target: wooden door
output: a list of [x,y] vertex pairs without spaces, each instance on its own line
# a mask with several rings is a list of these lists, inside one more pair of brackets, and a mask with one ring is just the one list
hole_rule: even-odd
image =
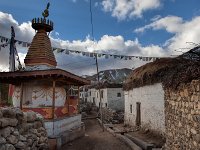
[[136,104],[136,125],[139,126],[141,125],[141,104],[142,103],[138,102]]

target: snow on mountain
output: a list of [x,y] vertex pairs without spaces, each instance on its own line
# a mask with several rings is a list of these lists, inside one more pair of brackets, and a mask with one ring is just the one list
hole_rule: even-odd
[[[99,76],[100,82],[118,83],[118,84],[123,82],[127,76],[132,70],[127,68],[122,68],[124,69],[117,69],[107,70],[101,71],[99,72]],[[97,81],[98,80],[97,75],[96,73],[95,75],[89,76],[86,78],[93,81]]]
[[181,57],[192,60],[196,61],[200,61],[200,45],[197,46],[193,48],[187,52],[180,56]]

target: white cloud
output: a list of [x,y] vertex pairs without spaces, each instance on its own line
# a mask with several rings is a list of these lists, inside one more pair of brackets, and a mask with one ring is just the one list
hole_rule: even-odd
[[[17,21],[12,17],[12,15],[6,13],[0,12],[0,25],[1,29],[0,31],[0,35],[2,35],[8,38],[10,38],[11,34],[11,26],[13,26],[15,30],[16,39],[21,40],[28,41],[29,43],[32,39],[35,33],[36,32],[32,29],[31,24],[30,22],[26,22],[19,25]],[[0,68],[9,68],[8,67],[9,52],[8,48],[2,48],[0,52]],[[4,70],[6,69],[2,69]]]
[[[200,43],[200,38],[199,40],[200,34],[200,28],[199,24],[200,20],[200,16],[198,16],[188,21],[184,21],[181,17],[173,16],[168,16],[163,18],[158,19],[153,22],[149,24],[144,26],[145,27],[138,28],[133,31],[138,32],[144,32],[144,31],[149,29],[158,30],[163,29],[170,33],[174,34],[170,39],[166,41],[164,46],[168,47],[166,48],[170,50],[171,50],[171,54],[175,49],[187,47],[192,47],[192,45],[189,45],[185,43],[188,42]],[[186,49],[184,52],[187,51]]]
[[175,33],[179,30],[180,30],[181,27],[180,27],[183,23],[183,21],[181,17],[173,16],[166,16],[168,17],[154,19],[156,18],[152,19],[155,21],[151,23],[147,25],[146,25],[143,27],[135,29],[135,32],[143,32],[148,29],[149,29],[153,28],[151,29],[156,30],[164,29],[169,32],[171,33]]
[[[154,45],[150,45],[145,47],[141,45],[137,38],[133,40],[125,40],[121,35],[115,36],[106,35],[102,36],[100,40],[96,41],[92,41],[88,35],[84,40],[76,40],[72,41],[64,40],[57,38],[58,33],[54,32],[50,36],[52,44],[55,47],[83,51],[88,51],[90,52],[95,51],[101,53],[105,53],[123,55],[131,55],[154,56],[165,56],[167,53],[161,47]],[[56,58],[58,63],[58,66],[62,68],[77,74],[87,74],[96,73],[96,69],[94,64],[95,62],[93,58],[85,57],[78,55],[79,54],[73,55],[69,55],[59,54],[55,53]],[[35,32],[32,28],[30,22],[26,22],[19,24],[11,15],[4,13],[0,12],[0,26],[5,27],[0,30],[0,35],[7,36],[5,37],[10,37],[10,25],[14,26],[16,34],[16,39],[30,42],[35,34]],[[146,63],[138,60],[127,61],[116,59],[109,59],[99,58],[99,64],[100,70],[115,68],[122,68],[127,67],[132,68],[140,65]],[[8,48],[0,50],[0,68],[4,68],[8,67],[8,58],[9,52]],[[18,46],[17,48],[21,62],[24,60],[27,51],[23,48]]]
[[161,4],[160,0],[103,0],[102,2],[103,10],[106,12],[111,12],[113,17],[115,17],[119,20],[123,20],[127,18],[134,18],[134,17],[138,18],[142,17],[142,16],[144,12],[152,9],[156,9],[160,7],[161,5]]

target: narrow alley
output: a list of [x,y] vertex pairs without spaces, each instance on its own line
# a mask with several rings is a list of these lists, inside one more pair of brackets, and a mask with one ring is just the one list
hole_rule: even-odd
[[66,146],[63,146],[62,150],[130,150],[130,148],[124,143],[119,140],[111,134],[109,132],[105,131],[104,132],[96,119],[90,119],[84,121],[86,128],[86,130],[85,137],[83,137],[65,145]]

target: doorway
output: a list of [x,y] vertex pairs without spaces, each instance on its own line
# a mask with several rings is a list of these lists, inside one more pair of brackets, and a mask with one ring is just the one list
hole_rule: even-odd
[[141,124],[141,103],[140,102],[136,102],[136,126],[140,126]]

